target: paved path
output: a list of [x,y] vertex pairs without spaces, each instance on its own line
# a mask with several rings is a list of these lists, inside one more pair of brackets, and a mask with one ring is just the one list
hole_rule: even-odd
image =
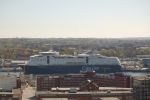
[[35,90],[33,88],[28,86],[28,87],[23,90],[22,100],[36,100],[34,98],[35,94]]

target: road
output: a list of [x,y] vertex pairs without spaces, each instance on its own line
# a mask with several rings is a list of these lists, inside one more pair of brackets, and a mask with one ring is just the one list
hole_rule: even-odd
[[23,90],[22,100],[36,100],[34,99],[35,95],[35,89],[32,87],[29,86]]

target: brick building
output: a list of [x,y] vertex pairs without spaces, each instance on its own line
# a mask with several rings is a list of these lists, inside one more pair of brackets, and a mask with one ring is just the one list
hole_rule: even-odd
[[99,87],[119,87],[128,88],[132,87],[132,78],[129,76],[122,75],[118,74],[110,75],[101,75],[85,73],[83,74],[70,74],[62,76],[55,76],[43,75],[45,76],[41,75],[37,76],[37,84],[36,82],[37,87],[37,91],[50,90],[51,90],[52,87],[79,87],[84,86],[87,82],[87,80],[90,80],[91,82]]

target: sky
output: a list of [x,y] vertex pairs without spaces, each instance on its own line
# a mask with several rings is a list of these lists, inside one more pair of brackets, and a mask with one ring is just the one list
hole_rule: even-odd
[[150,0],[0,0],[0,38],[17,38],[15,37],[22,38],[66,38],[70,37],[75,38],[115,38],[138,37],[150,37]]

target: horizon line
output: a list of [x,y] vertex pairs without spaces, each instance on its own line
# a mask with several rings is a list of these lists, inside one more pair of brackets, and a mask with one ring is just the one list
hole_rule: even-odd
[[125,39],[130,38],[128,39],[135,38],[150,38],[150,37],[0,37],[0,39],[15,39],[16,38],[21,39],[25,38],[23,39],[47,39],[51,38],[56,39],[60,38],[61,39],[65,39],[69,38],[76,39],[87,39],[85,38],[90,39]]

